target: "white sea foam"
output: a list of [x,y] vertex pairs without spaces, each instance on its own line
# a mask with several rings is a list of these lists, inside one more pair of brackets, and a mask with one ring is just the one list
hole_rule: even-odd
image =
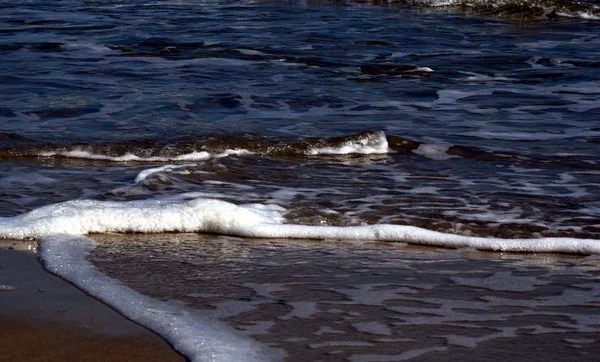
[[[178,305],[157,301],[136,292],[97,271],[85,258],[93,245],[83,234],[119,232],[205,232],[246,237],[399,241],[447,247],[470,247],[478,249],[526,252],[600,253],[600,240],[564,238],[515,239],[481,238],[441,233],[411,226],[385,224],[343,227],[284,224],[283,209],[276,205],[253,204],[237,205],[222,200],[199,198],[186,201],[176,197],[123,202],[84,200],[76,200],[45,206],[17,216],[0,218],[0,237],[21,239],[40,238],[41,256],[48,268],[113,306],[130,318],[156,331],[170,341],[174,347],[193,360],[229,361],[238,360],[282,359],[283,351],[271,349],[240,336],[237,332],[215,320],[213,316]],[[356,290],[339,291],[352,296],[350,304],[357,303],[380,305],[384,299],[396,298],[398,292],[412,294],[414,290],[407,289],[374,291],[365,286],[370,291]],[[314,304],[296,304],[288,317],[308,317],[316,311]],[[281,288],[279,284],[260,284],[252,287],[264,295]],[[240,306],[232,306],[238,309],[226,308],[222,312],[237,313]],[[310,347],[328,346],[326,342]],[[471,280],[459,280],[470,284]]]
[[186,154],[178,155],[169,157],[159,156],[143,157],[130,153],[119,156],[113,156],[93,153],[82,150],[72,150],[70,151],[53,151],[41,152],[38,156],[45,157],[52,157],[57,156],[71,158],[98,160],[120,162],[156,162],[179,161],[196,161],[205,160],[211,157],[210,153],[203,151],[198,152],[196,151]]
[[0,219],[0,237],[21,239],[43,237],[48,235],[59,234],[80,235],[92,233],[123,232],[140,232],[145,233],[168,232],[212,232],[224,234],[243,234],[245,230],[250,230],[259,225],[280,224],[281,214],[275,205],[247,205],[239,206],[223,201],[211,199],[196,199],[186,202],[156,199],[139,201],[123,202],[76,200],[45,206],[22,215]]
[[[522,6],[529,3],[516,0],[443,0],[410,0],[409,2],[413,4],[435,7],[460,6],[490,8],[499,9],[506,6]],[[580,18],[590,20],[598,20],[600,17],[593,12],[597,10],[597,6],[586,4],[590,7],[587,9],[576,11],[571,11],[567,9],[561,9],[558,2],[559,9],[556,11],[556,15],[561,17]],[[557,10],[550,4],[546,4],[545,9],[545,13],[537,19],[548,19],[548,16],[552,9]],[[542,7],[543,3],[537,3],[531,0],[530,5]]]
[[118,162],[158,162],[181,161],[201,161],[213,158],[227,157],[233,155],[241,155],[250,154],[253,152],[243,149],[229,149],[217,154],[212,154],[205,151],[195,151],[188,153],[170,156],[154,156],[144,157],[131,153],[127,153],[120,156],[112,156],[104,154],[95,153],[84,150],[75,149],[68,151],[47,151],[38,153],[40,157],[60,157],[84,159]]
[[580,12],[573,13],[561,12],[557,12],[557,15],[565,17],[572,17],[579,18],[587,20],[600,20],[600,16],[594,14],[590,11],[578,11]]
[[160,172],[171,171],[176,169],[190,167],[195,165],[193,164],[185,164],[181,165],[166,165],[154,168],[146,169],[138,173],[136,177],[134,182],[137,183],[141,182],[153,174]]
[[434,70],[428,67],[416,67],[416,68],[412,70],[406,71],[407,73],[410,72],[425,72],[427,73],[434,72]]
[[205,232],[246,237],[354,240],[371,240],[404,242],[445,247],[468,247],[485,250],[524,252],[557,252],[587,254],[600,254],[600,240],[555,237],[524,239],[510,239],[475,237],[443,233],[412,226],[386,224],[340,227],[330,226],[312,226],[283,223],[283,208],[270,204],[237,205],[221,200],[199,198],[188,201],[179,201],[175,199],[156,199],[124,202],[76,200],[45,206],[18,216],[0,218],[0,237],[22,239],[43,237],[55,234],[79,235],[92,233],[131,232],[153,233],[162,232]]
[[374,135],[363,136],[358,139],[345,142],[341,145],[336,147],[323,147],[310,149],[307,153],[310,155],[334,155],[357,154],[384,154],[389,152],[388,143],[384,132],[379,132]]
[[168,339],[175,349],[194,361],[259,361],[282,358],[283,352],[270,349],[250,339],[241,336],[231,328],[198,311],[174,303],[162,302],[137,293],[119,282],[97,271],[85,258],[93,247],[92,241],[80,236],[57,235],[44,238],[40,251],[45,264],[48,269],[81,287],[89,293],[114,306],[123,314],[155,331]]

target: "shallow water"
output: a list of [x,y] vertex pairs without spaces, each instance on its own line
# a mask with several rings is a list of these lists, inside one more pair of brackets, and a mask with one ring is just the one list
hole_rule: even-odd
[[100,271],[123,282],[140,293],[165,301],[175,299],[188,307],[200,310],[234,327],[240,334],[249,336],[273,349],[285,351],[289,360],[338,360],[365,361],[418,359],[427,361],[454,358],[471,361],[492,357],[501,360],[520,356],[529,360],[544,360],[569,351],[569,358],[592,361],[600,347],[598,340],[598,257],[570,257],[563,255],[537,255],[484,253],[471,250],[456,251],[385,243],[309,242],[234,238],[193,234],[93,237],[98,244],[89,258]]
[[[6,2],[0,5],[0,195],[0,235],[47,239],[48,268],[86,289],[88,285],[60,263],[60,251],[86,271],[86,253],[109,287],[119,280],[152,300],[177,300],[191,308],[216,310],[214,316],[238,330],[226,332],[261,343],[255,358],[279,358],[284,350],[289,358],[375,360],[388,358],[453,358],[466,347],[476,360],[490,346],[497,353],[517,337],[545,347],[546,354],[577,350],[579,360],[598,347],[591,333],[597,332],[589,305],[596,305],[594,257],[572,257],[539,254],[511,256],[462,250],[424,249],[403,244],[349,242],[347,234],[369,225],[408,225],[448,234],[477,237],[459,245],[498,250],[522,250],[509,245],[522,242],[528,251],[566,250],[586,254],[594,251],[600,235],[600,86],[600,27],[596,2],[532,1],[523,6],[509,1],[344,2],[298,1],[69,1]],[[225,230],[233,235],[274,235],[285,228],[307,232],[306,226],[333,226],[329,233],[310,231],[317,239],[342,238],[343,243],[252,239],[198,234],[103,236],[80,240],[72,255],[56,241],[56,229],[69,234],[124,231],[187,231],[188,205],[202,199],[224,201],[240,206],[218,216],[196,210],[197,231]],[[393,240],[431,243],[430,236],[408,234]],[[415,307],[435,309],[432,313],[409,318]],[[430,306],[414,306],[415,300],[429,301]],[[570,247],[585,238],[586,248]],[[376,228],[373,235],[394,229]],[[477,315],[476,321],[455,320]],[[585,302],[565,304],[572,297]],[[104,291],[89,291],[103,299]],[[570,329],[580,337],[566,336]],[[207,354],[190,354],[204,360]]]

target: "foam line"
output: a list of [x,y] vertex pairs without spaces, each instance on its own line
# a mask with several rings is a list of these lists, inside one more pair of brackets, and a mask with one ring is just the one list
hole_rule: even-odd
[[82,235],[92,233],[127,232],[157,233],[162,232],[206,232],[247,237],[398,241],[445,247],[470,247],[478,249],[523,252],[556,252],[586,254],[600,253],[600,240],[568,238],[513,239],[481,238],[441,233],[412,226],[382,224],[378,225],[341,227],[283,224],[282,207],[259,204],[237,205],[221,200],[198,198],[187,201],[168,199],[158,199],[123,202],[84,200],[76,200],[45,206],[17,216],[0,218],[0,237],[21,239],[40,238],[40,254],[47,268],[119,310],[123,314],[155,331],[172,343],[173,347],[194,361],[256,361],[266,359],[282,359],[285,352],[269,348],[239,335],[229,327],[198,311],[176,304],[158,301],[140,294],[96,270],[86,259],[94,244]]
[[264,361],[276,356],[277,351],[273,351],[248,338],[240,336],[230,327],[213,319],[199,311],[177,304],[158,301],[138,293],[115,280],[101,273],[87,260],[87,255],[95,246],[90,240],[82,236],[62,235],[43,237],[40,248],[40,254],[47,269],[74,283],[94,296],[115,307],[127,317],[155,331],[168,340],[175,349],[194,361]]
[[412,226],[383,224],[345,227],[283,224],[282,208],[275,205],[237,205],[221,200],[198,198],[189,201],[163,200],[159,199],[123,202],[84,200],[75,200],[42,207],[25,214],[12,217],[0,218],[0,237],[21,239],[42,237],[55,234],[81,235],[90,233],[129,232],[154,233],[167,232],[204,232],[245,237],[356,240],[369,240],[411,243],[444,247],[470,247],[475,249],[513,252],[595,254],[600,254],[600,240],[555,237],[524,239],[510,239],[475,237],[443,233]]
[[168,157],[159,156],[141,157],[131,153],[128,153],[121,156],[112,156],[101,154],[92,153],[87,151],[79,150],[72,150],[70,151],[55,151],[41,152],[38,156],[45,157],[53,157],[57,156],[71,158],[120,162],[156,162],[179,161],[199,161],[208,159],[212,156],[210,153],[203,151],[195,151],[190,153]]
[[600,253],[600,240],[555,237],[524,239],[511,239],[476,237],[457,235],[438,232],[412,226],[383,224],[376,225],[340,227],[324,226],[283,225],[259,225],[243,235],[238,235],[249,237],[319,239],[350,240],[366,240],[400,242],[434,246],[459,248],[466,247],[482,250],[487,250],[511,252],[552,253],[595,254]]

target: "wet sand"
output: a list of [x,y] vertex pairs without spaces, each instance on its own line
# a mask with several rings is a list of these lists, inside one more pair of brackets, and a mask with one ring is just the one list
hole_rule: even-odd
[[296,240],[290,239],[252,239],[203,234],[181,234],[92,235],[96,245],[88,258],[99,271],[144,295],[160,300],[175,300],[212,316],[275,352],[285,353],[289,361],[454,361],[597,361],[600,354],[600,257],[559,254],[529,254],[485,252],[468,249],[445,249],[395,243]]
[[[98,246],[91,252],[91,259],[99,270],[144,294],[155,298],[180,300],[193,307],[206,310],[241,334],[285,353],[292,361],[337,360],[368,361],[399,360],[430,361],[509,361],[521,358],[528,361],[571,360],[595,362],[600,351],[599,327],[600,258],[593,256],[507,254],[431,248],[398,244],[317,242],[285,240],[253,240],[197,234],[134,235],[94,235]],[[62,280],[45,272],[33,252],[3,250],[0,242],[0,285],[10,285],[15,290],[0,292],[0,361],[54,361],[75,360],[98,361],[184,361],[163,340]]]
[[183,357],[173,350],[164,340],[145,328],[125,318],[114,310],[61,279],[46,272],[37,258],[35,252],[26,250],[31,244],[3,242],[0,246],[0,326],[0,361],[63,361],[67,360],[110,361],[122,360],[131,361],[186,361]]

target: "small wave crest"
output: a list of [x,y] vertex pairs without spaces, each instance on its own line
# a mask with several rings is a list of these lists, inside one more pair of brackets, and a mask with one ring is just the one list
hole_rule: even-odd
[[210,158],[234,155],[253,154],[275,157],[301,157],[321,155],[374,154],[384,154],[388,152],[388,145],[385,133],[378,131],[368,131],[348,136],[294,140],[277,140],[273,139],[248,137],[244,138],[216,137],[207,136],[196,139],[183,139],[168,141],[147,140],[137,141],[128,141],[118,144],[87,144],[24,146],[8,147],[0,150],[0,158],[12,159],[29,158],[67,158],[114,162],[160,162],[183,161],[202,161]]
[[102,154],[92,153],[88,151],[74,149],[76,150],[58,151],[51,151],[41,152],[37,155],[41,157],[59,157],[85,159],[96,160],[120,162],[155,162],[178,161],[197,161],[206,159],[210,157],[209,152],[198,152],[196,151],[184,154],[171,156],[151,156],[145,157],[130,153],[118,156],[114,156]]
[[353,137],[348,137],[324,143],[331,143],[328,145],[326,144],[321,147],[317,145],[308,148],[306,153],[310,155],[331,154],[329,155],[352,154],[384,154],[388,152],[388,144],[386,136],[383,132],[366,132]]
[[549,0],[402,0],[394,2],[416,6],[439,7],[457,7],[474,9],[483,13],[487,13],[495,15],[506,16],[516,15],[521,16],[526,15],[530,18],[545,19],[555,19],[561,17],[572,17],[593,20],[600,20],[600,7],[592,1]]
[[[252,155],[274,159],[301,159],[321,157],[385,155],[391,153],[403,156],[416,156],[439,162],[462,158],[483,161],[503,161],[525,162],[530,159],[538,161],[542,160],[545,164],[569,165],[590,167],[590,162],[571,157],[552,155],[547,156],[522,154],[511,150],[495,150],[463,145],[452,144],[442,140],[423,137],[424,141],[419,141],[379,131],[365,131],[359,133],[341,136],[300,139],[285,139],[246,135],[241,137],[217,136],[208,135],[166,140],[151,139],[145,140],[130,140],[117,143],[93,144],[77,143],[65,145],[44,144],[40,142],[15,135],[5,136],[6,144],[0,144],[0,159],[9,160],[48,158],[117,163],[173,163],[181,167],[182,163],[198,162],[230,156],[245,156]],[[148,171],[148,175],[161,170],[157,167]],[[140,174],[140,180],[146,177]]]

